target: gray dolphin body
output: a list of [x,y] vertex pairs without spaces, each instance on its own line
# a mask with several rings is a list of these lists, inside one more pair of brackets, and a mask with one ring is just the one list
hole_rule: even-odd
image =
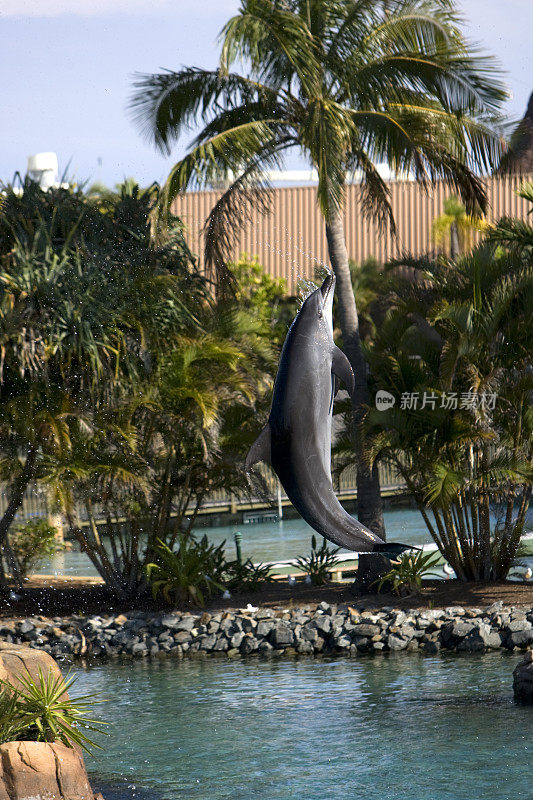
[[283,346],[274,389],[272,405],[268,421],[248,453],[245,468],[248,472],[254,464],[261,461],[271,464],[292,503],[304,519],[319,533],[337,545],[355,551],[370,551],[384,542],[347,513],[340,504],[334,492],[331,476],[331,433],[333,400],[336,389],[336,378],[340,379],[352,395],[354,384],[353,372],[346,356],[333,342],[332,309],[335,280],[334,276],[327,276],[321,288],[312,293],[304,302],[289,331]]

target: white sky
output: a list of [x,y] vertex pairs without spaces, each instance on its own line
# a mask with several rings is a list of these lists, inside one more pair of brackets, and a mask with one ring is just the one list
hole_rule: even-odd
[[[0,81],[2,101],[0,180],[10,180],[17,169],[25,173],[28,154],[51,150],[58,153],[60,168],[81,181],[103,180],[110,185],[132,175],[142,184],[165,178],[173,162],[184,152],[188,140],[179,144],[169,159],[161,156],[139,136],[126,111],[133,73],[188,66],[215,67],[218,53],[216,39],[221,27],[238,8],[239,0],[0,0]],[[533,86],[533,50],[530,39],[533,28],[533,1],[525,0],[460,0],[470,37],[482,44],[484,51],[495,56],[507,73],[506,79],[513,96],[505,109],[514,120],[522,117]],[[300,166],[294,159],[288,166]]]

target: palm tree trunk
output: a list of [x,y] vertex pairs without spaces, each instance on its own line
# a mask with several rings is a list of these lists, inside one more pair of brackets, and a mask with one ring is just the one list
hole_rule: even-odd
[[367,365],[362,352],[356,304],[351,279],[342,217],[340,213],[335,213],[326,224],[326,234],[330,260],[335,276],[339,315],[344,349],[353,369],[355,378],[355,390],[352,398],[354,425],[354,445],[357,469],[357,501],[359,521],[383,539],[385,538],[382,503],[377,463],[371,469],[364,458],[365,445],[361,427],[363,407],[369,400]]
[[[8,532],[17,512],[22,504],[25,491],[35,474],[36,469],[37,445],[30,444],[27,452],[25,465],[19,478],[15,485],[5,512],[0,521],[0,553],[4,552],[4,556],[12,555],[7,540]],[[19,571],[17,562],[15,558],[8,558],[12,577],[19,588],[22,584],[22,577]]]
[[35,474],[35,464],[37,453],[37,446],[33,445],[29,446],[24,467],[20,476],[14,488],[6,510],[3,516],[0,520],[0,547],[6,538],[9,528],[14,520],[15,516],[23,501],[24,493]]

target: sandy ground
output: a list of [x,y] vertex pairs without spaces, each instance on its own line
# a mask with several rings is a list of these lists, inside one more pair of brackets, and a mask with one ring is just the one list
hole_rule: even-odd
[[[533,582],[465,583],[454,580],[442,581],[427,581],[420,595],[404,598],[388,594],[356,595],[349,584],[333,584],[323,587],[316,587],[300,584],[291,587],[284,583],[268,586],[260,592],[235,595],[229,600],[216,599],[207,604],[207,610],[243,608],[249,603],[255,606],[281,606],[285,607],[318,603],[322,601],[363,605],[368,608],[391,606],[402,608],[444,608],[448,606],[484,607],[500,600],[506,605],[533,607]],[[19,617],[35,615],[55,616],[78,613],[91,614],[120,612],[132,609],[157,610],[168,608],[164,603],[152,600],[149,595],[136,598],[128,603],[115,600],[99,578],[62,578],[42,576],[29,579],[21,598],[16,601],[4,600],[0,608],[0,617]]]

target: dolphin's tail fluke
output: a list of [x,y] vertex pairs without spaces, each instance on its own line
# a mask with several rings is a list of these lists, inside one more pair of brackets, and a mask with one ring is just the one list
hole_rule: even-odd
[[373,551],[381,554],[391,559],[395,559],[404,552],[408,550],[420,550],[420,548],[410,545],[394,542],[383,542],[383,543],[374,545]]

